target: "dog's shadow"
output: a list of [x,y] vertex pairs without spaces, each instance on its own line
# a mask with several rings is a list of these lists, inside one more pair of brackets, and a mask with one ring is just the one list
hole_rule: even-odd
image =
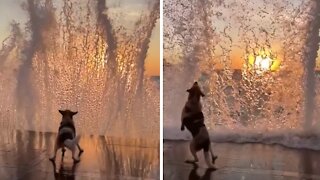
[[206,170],[204,175],[203,176],[199,176],[197,172],[198,167],[197,163],[190,163],[193,165],[193,169],[191,170],[189,174],[189,178],[187,179],[192,180],[210,180],[211,178],[211,173],[217,170],[218,169],[212,168],[207,168],[207,170]]

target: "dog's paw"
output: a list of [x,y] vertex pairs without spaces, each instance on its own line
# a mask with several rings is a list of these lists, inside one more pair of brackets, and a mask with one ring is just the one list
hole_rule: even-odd
[[209,166],[207,170],[209,171],[213,171],[217,170],[217,168],[213,166]]
[[52,157],[48,159],[52,162],[55,162],[55,157]]
[[215,162],[218,157],[219,156],[213,156],[212,159],[212,163],[215,164]]
[[185,160],[185,163],[194,164],[198,162],[198,160]]
[[79,156],[84,152],[83,148],[82,150],[81,148],[79,151]]
[[73,158],[74,165],[75,164],[80,162],[80,159]]

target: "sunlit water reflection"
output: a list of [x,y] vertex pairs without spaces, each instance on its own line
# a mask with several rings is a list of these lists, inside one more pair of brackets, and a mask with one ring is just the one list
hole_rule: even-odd
[[159,179],[159,140],[155,140],[138,138],[118,138],[99,136],[81,136],[80,144],[84,151],[80,158],[80,163],[73,165],[70,151],[66,151],[63,163],[61,163],[61,151],[58,152],[56,162],[56,170],[47,158],[52,155],[56,134],[52,133],[18,131],[5,134],[2,131],[0,142],[0,175],[2,179],[52,179],[56,178],[71,179],[145,179]]

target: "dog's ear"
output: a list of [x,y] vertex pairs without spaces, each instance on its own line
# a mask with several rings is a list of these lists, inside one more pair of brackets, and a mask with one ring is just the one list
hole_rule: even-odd
[[200,93],[203,98],[205,96],[202,91]]
[[59,110],[60,114],[64,115],[65,111],[61,110]]
[[186,92],[190,93],[191,91],[191,89],[187,89]]
[[76,112],[72,112],[72,116],[76,115],[78,112],[77,110]]

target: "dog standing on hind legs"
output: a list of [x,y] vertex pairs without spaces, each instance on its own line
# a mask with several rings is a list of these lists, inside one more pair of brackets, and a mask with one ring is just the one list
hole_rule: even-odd
[[[213,164],[217,158],[214,154],[211,148],[211,144],[208,131],[204,123],[204,117],[202,111],[202,106],[200,101],[200,97],[204,97],[204,94],[199,87],[197,82],[194,82],[193,86],[186,91],[189,93],[187,101],[183,109],[181,117],[181,130],[183,131],[185,127],[191,132],[193,138],[190,144],[190,150],[195,160],[186,160],[187,163],[193,163],[198,162],[198,158],[196,153],[201,150],[203,150],[205,158],[206,163],[209,168],[214,168]],[[211,161],[210,163],[210,155],[211,153]],[[210,154],[209,153],[210,150]]]
[[54,151],[54,155],[49,160],[53,162],[55,162],[55,160],[58,149],[62,148],[62,159],[63,159],[65,151],[66,151],[65,147],[70,150],[71,150],[74,163],[78,163],[80,160],[76,158],[75,157],[76,148],[80,149],[79,150],[79,158],[82,153],[83,153],[83,149],[80,146],[78,142],[79,142],[79,136],[76,136],[76,132],[74,123],[73,118],[73,116],[77,114],[79,112],[75,112],[68,110],[59,110],[62,116],[62,120],[59,127],[58,135],[55,142]]

